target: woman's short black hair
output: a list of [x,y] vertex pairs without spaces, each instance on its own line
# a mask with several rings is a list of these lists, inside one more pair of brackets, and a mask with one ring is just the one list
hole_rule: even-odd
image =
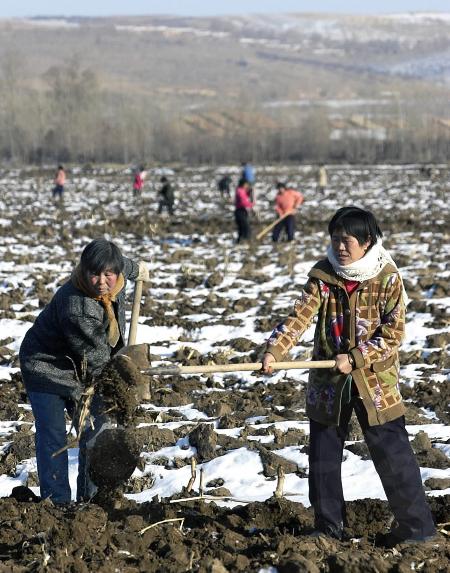
[[353,206],[349,206],[338,209],[328,224],[328,230],[330,238],[336,230],[341,230],[354,237],[358,240],[360,246],[370,240],[370,248],[383,236],[382,232],[375,217],[372,212]]
[[89,273],[98,274],[107,270],[110,270],[118,275],[122,272],[124,264],[123,257],[119,248],[114,243],[103,238],[97,238],[90,242],[84,249],[82,253],[80,262],[82,271],[85,275]]

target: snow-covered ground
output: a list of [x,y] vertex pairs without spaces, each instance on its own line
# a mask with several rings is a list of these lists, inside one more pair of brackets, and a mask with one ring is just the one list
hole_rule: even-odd
[[[324,196],[318,196],[313,167],[269,166],[257,169],[260,218],[265,222],[271,221],[275,181],[287,179],[304,192],[306,201],[301,213],[297,244],[294,250],[285,245],[275,249],[268,239],[255,246],[253,255],[233,242],[232,204],[220,202],[215,186],[218,172],[233,171],[230,167],[179,170],[171,176],[176,186],[178,223],[170,230],[159,231],[153,214],[155,229],[136,235],[132,225],[123,231],[113,225],[122,218],[139,219],[144,208],[154,213],[157,174],[151,171],[141,205],[131,199],[130,184],[119,172],[112,176],[99,169],[97,174],[69,176],[65,216],[50,201],[49,188],[31,176],[2,173],[0,180],[3,234],[0,239],[0,296],[10,296],[9,307],[0,313],[0,345],[4,353],[0,367],[0,384],[8,384],[11,374],[19,371],[16,356],[22,339],[31,322],[26,318],[39,314],[37,281],[51,293],[67,277],[83,246],[101,230],[117,242],[128,256],[148,261],[153,279],[149,294],[170,324],[152,325],[155,308],[141,314],[137,342],[148,342],[163,362],[186,345],[204,355],[217,350],[217,344],[243,337],[260,346],[270,332],[255,331],[255,320],[264,314],[264,300],[270,299],[272,324],[291,310],[298,286],[302,284],[311,265],[324,253],[327,241],[325,222],[338,206],[352,202],[374,210],[382,223],[388,224],[384,240],[399,265],[416,301],[408,313],[407,332],[402,351],[417,352],[417,361],[402,365],[402,379],[410,386],[426,381],[448,385],[448,370],[427,363],[427,355],[434,350],[427,345],[427,336],[446,332],[450,298],[436,289],[448,279],[449,246],[443,223],[449,216],[447,197],[448,173],[445,166],[438,166],[436,178],[424,178],[417,165],[398,167],[329,167],[330,182]],[[201,464],[207,481],[221,478],[233,497],[228,506],[243,501],[264,500],[272,496],[277,483],[264,477],[259,452],[242,446]],[[172,462],[196,455],[185,436],[163,449],[143,453],[145,468],[134,472],[134,479],[151,474],[155,479],[151,488],[127,495],[140,502],[180,492],[190,479],[190,464],[175,468]],[[346,449],[342,470],[345,498],[351,500],[367,497],[385,499],[383,489],[372,463]],[[239,438],[243,428],[219,429],[216,419],[188,404],[166,407],[146,404],[144,408],[157,414],[177,410],[179,420],[153,422],[160,430],[194,426],[197,421],[211,422],[217,433]],[[434,446],[449,456],[450,430],[429,407],[423,410],[424,424],[408,424],[410,439],[421,430],[426,431]],[[273,441],[273,434],[262,435],[255,431],[270,426],[285,433],[290,427],[308,433],[308,422],[293,420],[266,423],[263,416],[244,420],[251,440]],[[180,295],[179,276],[208,276],[212,267],[224,276],[218,287],[206,287],[203,281],[182,291],[194,307],[181,314],[174,302]],[[8,496],[14,486],[26,483],[30,473],[37,471],[34,458],[22,460],[13,475],[0,474],[0,497]],[[286,475],[285,492],[290,499],[309,505],[307,479],[294,474]],[[205,223],[205,232],[185,233],[182,219],[218,217],[225,227],[214,232]],[[21,419],[0,421],[0,457],[21,425]],[[277,450],[277,454],[307,470],[307,456],[296,445]],[[221,298],[236,302],[243,298],[256,301],[248,310],[237,309],[224,319]],[[245,373],[232,375],[241,389],[250,389],[262,379]],[[421,467],[422,479],[450,477],[450,470]],[[75,498],[77,449],[70,449],[70,474]],[[306,356],[311,347],[313,329],[308,331],[297,351]],[[304,371],[289,372],[289,377],[299,388],[305,385],[307,375]],[[226,393],[225,375],[215,374],[212,378],[215,389]],[[267,385],[282,383],[287,377],[282,371],[267,381]],[[303,231],[307,220],[323,221],[315,230]],[[430,495],[450,494],[450,488],[430,491]],[[254,261],[258,266],[249,277],[244,271]],[[163,458],[169,460],[169,464],[154,463]],[[30,407],[22,402],[20,406],[25,413]],[[396,232],[396,217],[403,217]],[[188,321],[193,325],[188,331],[183,325]],[[253,280],[254,273],[264,280]],[[30,223],[22,227],[24,218]],[[177,318],[186,321],[177,325]],[[411,216],[411,224],[404,223]]]

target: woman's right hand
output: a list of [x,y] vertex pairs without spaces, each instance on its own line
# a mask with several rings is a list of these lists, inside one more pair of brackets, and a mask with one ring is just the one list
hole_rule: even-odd
[[270,365],[273,362],[275,362],[275,357],[270,353],[265,353],[262,360],[262,372],[266,374],[270,374],[274,373]]
[[139,273],[137,279],[136,277],[136,281],[140,280],[144,282],[150,282],[149,270],[148,266],[146,262],[141,260],[138,264],[139,266]]

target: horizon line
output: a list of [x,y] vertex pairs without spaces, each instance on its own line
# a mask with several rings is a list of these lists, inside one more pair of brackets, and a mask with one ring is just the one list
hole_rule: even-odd
[[264,11],[234,12],[214,14],[203,14],[205,15],[183,13],[163,12],[123,13],[95,14],[81,14],[77,13],[67,14],[41,14],[37,13],[33,14],[17,16],[0,16],[1,20],[30,19],[51,19],[74,18],[104,18],[127,17],[140,17],[149,16],[172,17],[203,18],[208,18],[232,16],[265,15],[295,15],[299,14],[310,15],[318,15],[316,14],[337,16],[344,15],[358,15],[362,16],[367,15],[374,16],[378,15],[425,14],[450,14],[450,9],[440,10],[404,10],[397,11],[393,10],[373,11],[362,12],[358,11],[338,11],[316,10],[282,11],[277,12],[273,11],[269,12]]

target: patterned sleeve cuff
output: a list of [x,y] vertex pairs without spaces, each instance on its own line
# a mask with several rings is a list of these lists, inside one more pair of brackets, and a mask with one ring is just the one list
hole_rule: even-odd
[[355,368],[362,368],[365,366],[365,362],[364,357],[361,351],[357,348],[353,348],[349,353],[353,357],[355,364]]
[[281,361],[285,358],[284,357],[280,350],[275,346],[268,346],[265,351],[267,353],[268,353],[272,354],[277,362],[280,361]]

